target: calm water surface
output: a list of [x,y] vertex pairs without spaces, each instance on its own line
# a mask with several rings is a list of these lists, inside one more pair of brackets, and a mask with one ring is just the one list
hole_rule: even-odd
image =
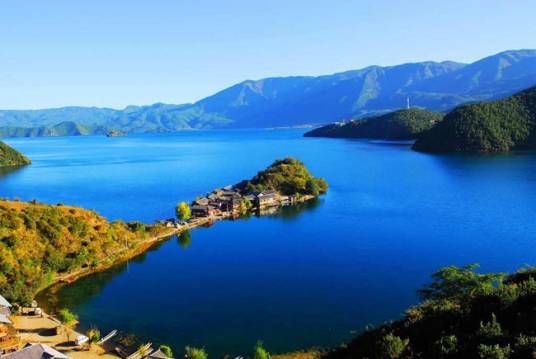
[[536,238],[536,154],[516,154],[501,156],[438,156],[412,152],[408,145],[346,140],[302,138],[303,130],[187,132],[169,135],[150,135],[112,138],[100,137],[13,139],[6,141],[29,156],[35,162],[26,168],[0,173],[0,195],[53,203],[61,202],[95,209],[110,219],[151,221],[172,216],[176,202],[252,176],[276,159],[290,155],[301,159],[314,174],[325,177],[330,185],[329,195],[302,208],[289,208],[272,216],[225,222],[193,231],[190,238],[169,240],[131,262],[43,294],[50,306],[69,307],[79,315],[83,326],[97,325],[101,330],[118,329],[136,334],[143,340],[171,344],[179,353],[185,345],[204,346],[213,358],[226,353],[248,353],[256,341],[261,338],[270,351],[277,352],[339,344],[370,323],[377,324],[386,319],[399,317],[405,307],[416,302],[415,290],[427,280],[430,273],[443,265],[481,262],[483,271],[510,271],[536,261],[533,242]]

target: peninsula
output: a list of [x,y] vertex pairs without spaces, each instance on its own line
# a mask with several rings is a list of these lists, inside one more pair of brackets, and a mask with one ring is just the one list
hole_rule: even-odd
[[13,302],[28,305],[39,290],[58,282],[71,282],[82,276],[106,269],[143,252],[159,241],[181,232],[224,218],[233,218],[267,208],[302,202],[312,199],[328,190],[325,179],[313,177],[301,162],[290,157],[275,162],[250,180],[243,181],[235,185],[216,190],[204,197],[200,197],[183,207],[183,212],[176,211],[181,218],[180,223],[165,220],[153,225],[135,221],[126,223],[120,220],[110,222],[94,211],[72,206],[42,204],[35,201],[28,202],[0,200],[0,282],[1,294]]
[[421,136],[424,132],[428,130],[443,119],[445,114],[421,109],[404,109],[388,113],[384,115],[352,120],[348,122],[336,123],[317,128],[304,134],[305,137],[355,138],[381,139],[384,140],[413,140]]
[[[326,179],[313,177],[301,161],[290,157],[281,160],[277,160],[266,169],[260,172],[250,180],[245,180],[239,183],[216,189],[204,196],[200,196],[191,203],[191,212],[187,211],[190,225],[201,222],[207,222],[232,217],[234,218],[256,212],[262,214],[263,210],[304,202],[313,199],[326,192],[328,187]],[[185,208],[186,203],[182,203],[177,206],[177,212],[179,219],[186,219],[181,213],[181,207]]]
[[497,101],[473,103],[461,106],[448,113],[443,121],[439,123],[417,140],[413,147],[415,150],[429,152],[473,152],[488,153],[507,152],[513,150],[536,149],[536,86],[506,98]]
[[0,141],[0,167],[11,166],[21,166],[30,164],[32,162],[28,158],[15,149]]

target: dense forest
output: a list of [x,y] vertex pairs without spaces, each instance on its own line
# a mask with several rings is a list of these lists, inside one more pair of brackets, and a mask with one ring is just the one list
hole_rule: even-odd
[[148,226],[138,222],[125,223],[121,221],[110,222],[93,211],[85,210],[80,208],[60,205],[45,205],[34,202],[30,203],[25,202],[0,200],[0,282],[1,294],[10,300],[21,303],[28,303],[38,289],[52,283],[64,274],[83,269],[97,269],[109,266],[130,250],[134,251],[144,240],[161,232],[162,228],[158,226]]
[[536,268],[527,268],[510,275],[501,273],[481,274],[476,272],[477,264],[463,267],[450,266],[442,269],[432,275],[432,282],[417,292],[423,301],[418,305],[407,310],[402,319],[365,331],[347,345],[334,349],[323,354],[326,359],[353,358],[511,358],[536,358]]
[[361,119],[356,119],[349,122],[337,124],[333,124],[318,128],[306,133],[304,136],[309,137],[353,138],[363,138],[393,140],[410,140],[418,138],[422,133],[430,129],[443,118],[444,114],[421,109],[405,109],[378,116]]
[[266,169],[260,172],[250,180],[239,183],[237,187],[241,188],[246,192],[258,192],[266,190],[275,190],[284,195],[294,195],[298,194],[305,195],[312,195],[316,196],[327,191],[328,185],[325,179],[314,177],[307,169],[301,161],[290,157],[281,160],[277,160]]
[[0,167],[7,166],[20,166],[30,164],[31,162],[29,159],[13,148],[4,143],[0,141]]
[[516,149],[536,149],[536,86],[504,99],[491,102],[482,102],[460,106],[446,115],[445,119],[435,126],[416,141],[414,149],[421,151],[438,152],[482,152],[486,153],[499,152],[505,152]]

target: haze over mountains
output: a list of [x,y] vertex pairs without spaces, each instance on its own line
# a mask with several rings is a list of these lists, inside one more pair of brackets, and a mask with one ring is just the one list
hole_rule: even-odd
[[148,106],[129,106],[122,110],[90,107],[69,107],[40,110],[0,110],[0,136],[75,135],[104,132],[108,129],[117,129],[128,133],[169,132],[185,129],[279,127],[322,124],[351,118],[380,114],[406,107],[408,96],[413,107],[420,107],[436,111],[445,111],[463,103],[501,98],[536,84],[536,50],[518,50],[503,52],[469,64],[446,61],[413,63],[385,67],[375,66],[324,76],[275,77],[255,81],[249,80],[237,84],[192,104],[175,105],[155,104]]

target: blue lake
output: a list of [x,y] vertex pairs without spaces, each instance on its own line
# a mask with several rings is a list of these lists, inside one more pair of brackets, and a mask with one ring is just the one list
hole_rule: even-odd
[[190,241],[175,238],[163,243],[133,261],[60,288],[43,293],[50,306],[69,307],[79,315],[83,326],[95,325],[103,331],[114,329],[135,333],[141,340],[172,345],[178,354],[185,345],[205,347],[211,357],[248,353],[259,338],[271,352],[283,352],[317,346],[333,346],[347,340],[368,325],[399,317],[406,307],[417,302],[415,291],[428,280],[429,274],[443,265],[481,263],[483,271],[511,271],[536,261],[533,242],[536,238],[536,153],[521,153],[497,156],[428,155],[412,151],[409,145],[353,140],[302,138],[303,129],[184,132],[166,135],[145,135],[113,138],[83,137],[12,139],[5,141],[28,155],[34,161],[30,167],[0,173],[0,196],[45,202],[73,204],[96,210],[109,219],[152,221],[173,216],[176,202],[191,199],[210,190],[248,178],[277,158],[293,156],[303,161],[314,175],[325,177],[330,185],[330,191],[317,202],[298,208],[288,208],[274,215],[244,220],[217,222],[213,227],[193,230]]

